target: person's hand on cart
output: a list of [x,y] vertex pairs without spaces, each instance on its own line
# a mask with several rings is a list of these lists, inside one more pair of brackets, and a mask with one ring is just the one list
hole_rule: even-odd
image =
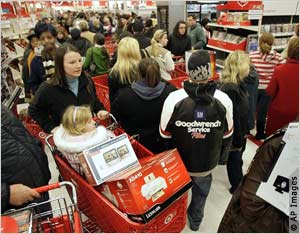
[[110,117],[110,113],[105,110],[100,110],[99,112],[98,110],[97,116],[100,120],[104,120]]
[[29,187],[22,184],[14,184],[9,186],[10,192],[9,203],[12,205],[16,206],[20,206],[27,203],[32,201],[36,198],[40,198],[40,194],[34,190]]

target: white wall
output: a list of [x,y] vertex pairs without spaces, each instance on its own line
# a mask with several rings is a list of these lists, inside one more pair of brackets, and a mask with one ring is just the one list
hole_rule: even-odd
[[300,4],[298,0],[263,0],[264,7],[264,11],[263,15],[269,16],[268,15],[274,16],[279,15],[291,15],[298,14],[299,16],[299,12]]

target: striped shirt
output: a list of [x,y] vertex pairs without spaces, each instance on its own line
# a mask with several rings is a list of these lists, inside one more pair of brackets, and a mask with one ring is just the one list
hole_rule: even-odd
[[272,50],[267,56],[267,54],[263,54],[259,51],[257,51],[250,53],[250,58],[252,63],[255,67],[259,76],[259,89],[266,89],[273,75],[275,67],[279,64],[284,63],[285,61],[281,56],[280,54],[275,51]]

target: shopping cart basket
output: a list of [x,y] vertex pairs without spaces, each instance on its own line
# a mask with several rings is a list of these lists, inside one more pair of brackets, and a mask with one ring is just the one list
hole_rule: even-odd
[[[46,192],[55,189],[59,188],[63,186],[70,186],[72,193],[72,197],[71,204],[67,205],[66,199],[61,197],[59,198],[51,199],[47,201],[39,203],[33,203],[26,207],[21,209],[10,211],[4,214],[5,216],[16,221],[15,224],[20,227],[17,227],[18,232],[35,233],[35,232],[48,233],[82,233],[81,220],[77,205],[77,196],[75,187],[72,183],[68,182],[61,182],[59,183],[52,184],[37,188],[34,189],[40,193]],[[1,226],[2,228],[6,224],[2,223]],[[46,206],[49,210],[44,210]]]
[[138,232],[166,232],[176,232],[178,233],[182,231],[186,223],[186,219],[187,201],[188,197],[186,193],[175,201],[160,214],[148,223],[144,224],[136,223],[130,220],[127,215],[118,210],[115,206],[102,195],[93,187],[86,182],[75,170],[70,167],[68,163],[57,154],[55,154],[54,157],[61,175],[64,180],[69,180],[77,185],[78,199],[78,206],[81,211],[104,232],[117,232],[121,233]]
[[95,82],[96,94],[99,99],[103,104],[107,111],[110,112],[110,107],[109,92],[109,88],[107,86],[100,84],[96,84]]
[[32,119],[29,117],[23,120],[23,122],[24,127],[25,127],[30,134],[40,140],[43,144],[44,146],[45,142],[45,138],[46,138],[48,134],[44,132],[42,128]]
[[172,79],[178,78],[181,77],[188,77],[187,73],[177,68],[175,68],[175,69],[171,74]]
[[108,87],[108,78],[109,74],[107,73],[105,74],[103,74],[98,76],[92,77],[92,79],[95,85],[103,85]]
[[183,86],[183,82],[189,78],[187,77],[180,77],[178,78],[177,78],[169,80],[167,81],[170,83],[178,89],[181,89]]

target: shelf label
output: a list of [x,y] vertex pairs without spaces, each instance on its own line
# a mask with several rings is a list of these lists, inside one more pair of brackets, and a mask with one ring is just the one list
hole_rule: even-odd
[[248,20],[258,20],[262,19],[262,14],[263,16],[262,12],[263,14],[262,10],[249,10],[248,13]]

